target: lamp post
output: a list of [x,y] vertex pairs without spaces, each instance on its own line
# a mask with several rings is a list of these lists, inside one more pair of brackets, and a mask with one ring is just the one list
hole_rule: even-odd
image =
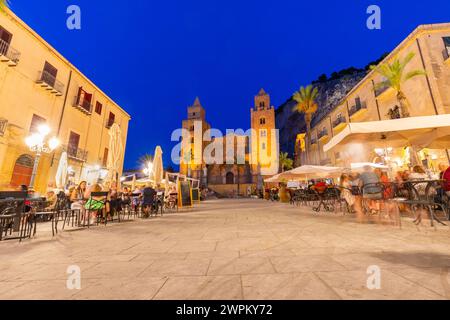
[[32,152],[36,154],[31,178],[29,186],[31,190],[34,186],[35,180],[41,156],[45,153],[50,153],[54,151],[60,144],[59,140],[55,137],[49,138],[51,139],[46,139],[50,132],[50,128],[46,125],[41,125],[36,132],[31,134],[30,136],[26,137],[25,142]]

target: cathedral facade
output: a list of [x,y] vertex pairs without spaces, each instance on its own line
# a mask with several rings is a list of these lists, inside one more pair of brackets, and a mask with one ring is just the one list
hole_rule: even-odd
[[203,187],[207,187],[224,196],[247,195],[262,187],[262,180],[279,172],[279,155],[278,132],[275,126],[275,109],[270,103],[270,97],[262,88],[254,98],[254,105],[250,111],[250,128],[244,132],[231,130],[233,132],[222,133],[212,127],[206,120],[206,112],[197,97],[193,105],[188,107],[188,116],[181,125],[184,130],[180,164],[180,173],[192,178],[199,179]]

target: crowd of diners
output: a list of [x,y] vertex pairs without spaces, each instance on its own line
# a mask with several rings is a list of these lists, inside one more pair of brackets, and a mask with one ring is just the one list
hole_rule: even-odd
[[[34,202],[29,200],[38,198],[42,199],[45,204],[44,210],[50,211],[55,209],[59,201],[63,200],[67,209],[80,211],[82,220],[87,221],[91,224],[97,222],[97,218],[105,219],[121,212],[127,207],[131,210],[136,211],[141,210],[143,217],[149,217],[154,210],[155,212],[157,201],[161,205],[168,202],[174,208],[177,204],[177,188],[173,185],[168,188],[159,184],[148,183],[146,186],[137,186],[133,189],[127,186],[118,187],[115,182],[107,182],[103,184],[97,183],[90,185],[85,181],[81,181],[76,185],[71,186],[65,190],[51,189],[47,191],[45,197],[24,185],[17,188],[17,191],[27,192],[28,196],[25,202],[25,210],[31,210]],[[99,213],[103,216],[98,217]]]
[[[433,188],[434,196],[437,201],[445,202],[450,199],[450,167],[442,162],[439,166],[439,172],[435,173],[419,165],[414,166],[410,169],[396,171],[394,176],[390,178],[387,172],[382,169],[369,166],[365,166],[362,173],[356,172],[345,172],[341,175],[337,184],[331,179],[315,179],[299,185],[299,189],[309,189],[321,194],[331,188],[340,190],[340,197],[345,201],[350,212],[356,214],[358,220],[365,220],[365,215],[362,209],[362,200],[364,199],[368,205],[369,214],[379,214],[380,210],[380,199],[389,199],[394,193],[394,184],[399,190],[406,182],[414,182],[415,189],[421,194],[425,193],[428,183],[425,181],[435,181],[439,182]],[[274,188],[270,191],[272,201],[275,196],[278,200],[279,188]]]

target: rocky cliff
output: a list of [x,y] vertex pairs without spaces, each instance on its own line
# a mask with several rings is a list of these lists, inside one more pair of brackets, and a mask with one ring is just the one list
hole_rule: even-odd
[[[370,65],[376,65],[386,56],[384,55],[376,61],[369,63],[364,69],[350,68],[333,73],[329,78],[325,75],[320,76],[317,80],[311,83],[318,88],[319,92],[317,101],[319,106],[319,111],[313,116],[312,127],[329,114],[332,109],[337,106],[346,95],[370,70]],[[293,111],[296,103],[291,97],[283,104],[276,109],[276,125],[280,132],[280,152],[286,152],[292,157],[294,153],[295,143],[297,134],[306,131],[306,125],[304,119],[304,115]]]

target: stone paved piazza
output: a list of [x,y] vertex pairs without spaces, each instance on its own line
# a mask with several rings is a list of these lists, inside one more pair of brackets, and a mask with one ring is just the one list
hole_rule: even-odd
[[[315,217],[308,209],[258,200],[218,200],[201,204],[191,211],[168,214],[162,218],[96,227],[86,230],[60,232],[53,240],[46,225],[39,225],[37,238],[20,244],[15,242],[0,242],[0,299],[446,299],[450,299],[450,231],[448,227],[440,227],[436,230],[425,224],[417,229],[408,219],[403,220],[403,229],[389,226],[355,224],[352,218],[322,213]],[[76,264],[81,268],[81,290],[67,290],[67,267]],[[381,267],[381,290],[367,290],[367,268],[373,265]]]

